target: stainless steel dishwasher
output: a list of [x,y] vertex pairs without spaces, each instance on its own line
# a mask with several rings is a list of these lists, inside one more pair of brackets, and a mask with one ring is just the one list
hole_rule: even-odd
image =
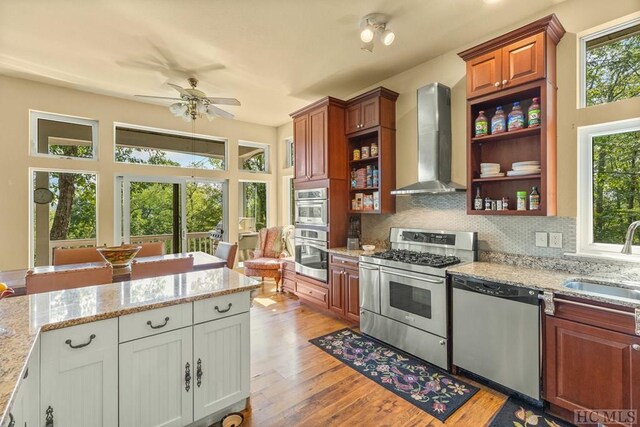
[[541,374],[540,341],[540,317],[538,292],[530,289],[455,276],[452,276],[452,297],[453,341],[452,356],[454,365],[540,401],[540,378]]

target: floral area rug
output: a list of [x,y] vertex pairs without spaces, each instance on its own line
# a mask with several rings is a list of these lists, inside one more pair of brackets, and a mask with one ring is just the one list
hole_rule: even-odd
[[489,427],[531,427],[535,426],[544,427],[572,427],[573,425],[545,413],[543,409],[536,408],[520,400],[510,397],[497,414],[492,421]]
[[352,368],[441,421],[445,420],[477,392],[478,388],[459,380],[440,369],[427,363],[348,329],[344,329],[327,335],[312,339],[310,342]]

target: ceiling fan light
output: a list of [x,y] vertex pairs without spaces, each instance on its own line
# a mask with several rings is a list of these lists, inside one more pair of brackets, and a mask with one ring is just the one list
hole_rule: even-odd
[[199,114],[203,114],[207,113],[208,109],[208,106],[202,102],[198,102],[196,106],[196,110]]
[[171,113],[177,116],[181,116],[182,115],[187,111],[187,107],[185,104],[181,103],[174,103],[169,106],[169,109]]
[[361,50],[371,53],[373,53],[373,48],[374,46],[373,42],[368,42],[370,43],[362,43],[361,46]]
[[366,24],[361,30],[360,34],[360,38],[363,43],[370,43],[373,39],[375,34],[375,30],[373,26],[369,24]]
[[392,30],[386,29],[381,35],[381,40],[384,45],[387,46],[391,45],[394,42],[395,38],[395,34]]

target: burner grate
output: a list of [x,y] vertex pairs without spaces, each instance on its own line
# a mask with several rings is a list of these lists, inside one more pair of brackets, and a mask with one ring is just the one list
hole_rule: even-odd
[[460,263],[460,259],[455,256],[440,255],[427,252],[423,252],[408,250],[393,249],[382,252],[377,252],[372,255],[373,257],[388,260],[438,268],[442,268]]

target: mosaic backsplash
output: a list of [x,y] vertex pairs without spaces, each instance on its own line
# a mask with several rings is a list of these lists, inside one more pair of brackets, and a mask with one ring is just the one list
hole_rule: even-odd
[[[390,227],[408,227],[428,229],[440,229],[460,231],[478,231],[479,250],[512,254],[545,257],[561,257],[564,252],[576,252],[576,218],[564,217],[537,217],[471,216],[467,215],[465,193],[452,193],[454,194],[401,196],[396,199],[397,207],[395,215],[362,215],[362,242],[373,243],[379,247],[387,243]],[[559,232],[563,234],[563,249],[535,247],[535,232]]]

